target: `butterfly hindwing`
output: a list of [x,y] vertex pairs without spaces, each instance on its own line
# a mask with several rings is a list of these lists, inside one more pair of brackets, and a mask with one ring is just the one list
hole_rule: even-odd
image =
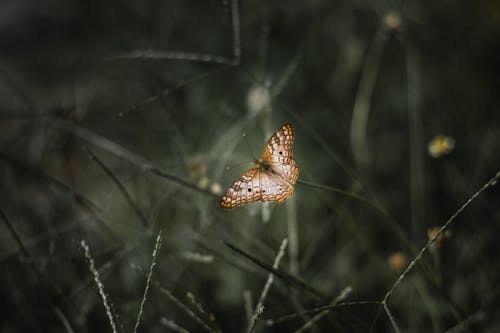
[[293,186],[291,185],[285,180],[278,175],[267,172],[261,172],[261,181],[262,201],[275,201],[281,203],[293,193]]

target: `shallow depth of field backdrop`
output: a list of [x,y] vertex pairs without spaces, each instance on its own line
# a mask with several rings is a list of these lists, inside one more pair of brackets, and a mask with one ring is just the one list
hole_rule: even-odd
[[[0,5],[0,332],[355,332],[500,331],[499,190],[495,176],[500,169],[500,6],[498,1],[439,1],[423,4],[416,1],[194,1],[4,1]],[[255,203],[229,210],[219,208],[220,193],[260,155],[265,140],[285,122],[295,128],[294,157],[301,169],[293,196],[282,205]]]

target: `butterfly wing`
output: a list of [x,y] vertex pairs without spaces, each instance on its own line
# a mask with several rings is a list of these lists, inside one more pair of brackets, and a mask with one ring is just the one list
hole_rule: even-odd
[[260,182],[261,178],[260,176],[261,170],[257,167],[255,167],[246,171],[238,177],[235,180],[222,197],[220,203],[220,207],[227,209],[233,208],[237,206],[262,199],[261,186]]
[[271,167],[273,172],[286,181],[293,185],[296,183],[299,173],[299,169],[293,158],[292,146],[294,137],[293,127],[289,124],[285,124],[272,135],[270,139],[266,142],[262,156],[263,162],[268,163]]
[[288,181],[277,175],[264,171],[260,171],[260,180],[262,196],[261,201],[275,201],[280,203],[287,199],[293,192],[293,187]]
[[220,202],[220,206],[225,209],[230,209],[240,205],[256,201],[274,201],[281,203],[293,193],[293,186],[289,184],[286,180],[277,175],[266,172],[257,167],[248,170],[235,179],[233,183],[222,197]]

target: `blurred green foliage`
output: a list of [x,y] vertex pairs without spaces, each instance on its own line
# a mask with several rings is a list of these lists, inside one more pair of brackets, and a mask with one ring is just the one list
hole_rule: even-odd
[[[289,241],[254,328],[254,332],[292,332],[308,324],[311,332],[422,331],[496,331],[500,329],[498,242],[500,223],[497,187],[486,188],[451,224],[451,228],[432,244],[386,302],[393,321],[378,303],[437,229],[500,169],[500,115],[498,111],[500,84],[500,4],[496,1],[440,1],[424,4],[414,1],[200,1],[110,2],[58,0],[44,3],[6,1],[0,17],[0,256],[1,332],[111,332],[110,322],[80,241],[87,242],[120,332],[133,332],[144,290],[148,273],[158,232],[164,232],[138,332],[246,331],[283,238]],[[289,121],[295,128],[294,158],[302,170],[293,196],[282,205],[256,203],[226,211],[217,206],[220,194],[240,172],[247,169],[273,131]],[[342,302],[313,324],[307,310],[330,304]],[[436,135],[445,135],[451,140],[432,147],[444,153],[433,158],[427,149]]]

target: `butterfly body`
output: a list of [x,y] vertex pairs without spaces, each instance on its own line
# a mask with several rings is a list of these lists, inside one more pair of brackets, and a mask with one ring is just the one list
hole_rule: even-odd
[[254,162],[256,166],[257,167],[263,171],[275,173],[274,172],[269,162],[264,161],[261,159],[255,159]]
[[296,182],[300,170],[293,159],[292,148],[294,134],[291,124],[285,124],[266,142],[261,159],[255,159],[255,166],[238,176],[223,196],[220,202],[221,207],[227,209],[233,208],[237,206],[256,201],[274,201],[280,203],[289,197],[293,192],[293,186]]

